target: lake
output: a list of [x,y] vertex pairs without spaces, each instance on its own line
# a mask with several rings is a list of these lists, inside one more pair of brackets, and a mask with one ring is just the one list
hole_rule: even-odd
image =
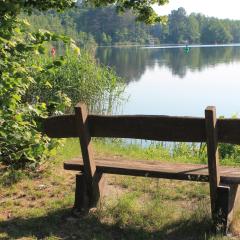
[[122,114],[152,114],[184,116],[204,116],[204,109],[208,106],[212,105],[216,106],[218,116],[223,115],[228,118],[240,113],[240,45],[202,46],[193,45],[190,49],[189,53],[184,53],[184,46],[146,47],[101,47],[97,49],[96,57],[104,64],[113,67],[119,76],[123,77],[127,84],[125,95],[129,97],[127,102],[123,104]]

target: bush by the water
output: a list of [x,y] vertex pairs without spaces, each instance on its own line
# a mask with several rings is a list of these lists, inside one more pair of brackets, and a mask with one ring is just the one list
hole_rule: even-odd
[[46,103],[40,101],[39,95],[35,95],[33,101],[27,103],[24,98],[30,86],[36,84],[37,80],[33,77],[39,73],[54,70],[55,62],[51,68],[40,68],[36,65],[28,65],[27,59],[35,56],[43,50],[42,44],[47,41],[58,40],[69,41],[64,36],[60,36],[47,32],[40,31],[35,33],[28,33],[25,21],[20,21],[19,25],[7,32],[7,30],[14,20],[9,19],[2,21],[2,25],[0,29],[0,80],[1,78],[0,87],[0,162],[8,166],[13,167],[22,168],[27,166],[36,167],[40,160],[45,158],[54,145],[47,137],[42,135],[40,131],[41,127],[39,118],[47,116],[47,107]]
[[[64,57],[63,63],[57,70],[50,72],[44,72],[40,75],[36,76],[39,80],[36,84],[32,85],[27,93],[26,97],[29,101],[33,101],[33,100],[37,94],[42,102],[47,102],[49,110],[53,114],[57,114],[55,107],[55,103],[59,103],[63,99],[67,97],[70,104],[69,108],[64,108],[64,111],[70,111],[74,105],[80,101],[85,102],[88,106],[90,111],[96,113],[111,113],[114,107],[121,98],[124,88],[123,82],[111,68],[99,64],[92,55],[87,50],[81,50],[78,55],[71,51],[67,50]],[[53,61],[52,57],[46,55],[42,57],[34,60],[31,59],[32,63],[40,66],[46,64],[51,65]]]
[[[82,52],[78,57],[78,50],[74,43],[70,38],[41,30],[35,33],[30,33],[26,22],[19,20],[9,31],[9,25],[16,21],[13,19],[7,19],[5,23],[3,20],[0,30],[0,110],[0,164],[13,168],[23,168],[30,167],[34,169],[39,165],[39,163],[49,157],[53,148],[56,147],[57,142],[50,139],[42,134],[41,118],[54,114],[60,114],[71,109],[71,99],[74,105],[79,100],[85,101],[91,106],[101,106],[104,111],[120,92],[116,90],[118,85],[118,79],[112,71],[97,64],[93,57],[86,52]],[[61,41],[72,46],[70,49],[74,49],[70,55],[66,54],[62,57],[59,56],[53,59],[45,47],[57,41]]]

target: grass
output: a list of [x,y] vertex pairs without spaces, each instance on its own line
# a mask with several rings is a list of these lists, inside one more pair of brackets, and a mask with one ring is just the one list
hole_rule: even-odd
[[[65,159],[69,159],[80,154],[78,142],[70,139],[59,152],[57,156],[41,166],[38,173],[30,178],[26,176],[21,178],[13,184],[1,185],[0,198],[0,239],[73,239],[100,240],[105,239],[128,240],[140,239],[173,240],[184,239],[189,240],[193,239],[208,240],[224,240],[235,239],[230,237],[212,236],[210,227],[211,225],[208,184],[201,183],[132,177],[114,176],[108,176],[105,191],[105,195],[98,208],[88,215],[78,218],[72,217],[71,210],[74,200],[74,191],[75,173],[63,170],[62,163]],[[125,147],[120,144],[111,144],[95,142],[94,147],[96,155],[110,155],[114,157],[121,157],[153,159],[159,159],[164,158],[169,160],[167,152],[159,147],[151,150],[147,149],[143,150],[136,146]],[[239,222],[235,221],[234,231],[237,235]],[[175,156],[171,161],[181,161],[179,156]],[[182,161],[187,161],[184,157]]]

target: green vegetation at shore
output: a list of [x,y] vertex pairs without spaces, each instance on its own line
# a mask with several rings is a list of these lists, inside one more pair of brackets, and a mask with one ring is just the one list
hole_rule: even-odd
[[[69,112],[78,101],[84,101],[88,106],[91,112],[106,113],[113,111],[114,107],[119,102],[117,101],[124,89],[124,85],[120,79],[113,70],[98,63],[90,52],[84,49],[79,50],[71,39],[68,37],[42,30],[34,33],[30,32],[28,36],[35,40],[30,40],[25,50],[22,46],[25,41],[25,36],[17,30],[16,34],[17,42],[12,45],[19,44],[17,56],[11,57],[9,54],[6,63],[2,62],[1,68],[3,72],[3,76],[0,85],[0,121],[1,125],[0,136],[0,163],[10,168],[20,169],[27,168],[32,171],[43,161],[49,157],[54,149],[58,144],[58,141],[50,139],[42,133],[42,118],[49,116],[63,114]],[[54,56],[51,54],[52,46],[60,42],[65,45],[61,52],[58,51]],[[26,26],[21,26],[24,33],[30,29]],[[9,74],[9,65],[11,65],[12,72]]]
[[[51,32],[47,30],[40,29],[38,24],[35,29],[21,14],[26,13],[30,14],[34,11],[39,11],[54,10],[57,12],[74,6],[77,1],[65,0],[59,1],[35,1],[31,2],[27,1],[18,2],[6,1],[0,2],[0,80],[0,164],[9,169],[22,169],[26,168],[30,171],[34,171],[41,163],[51,155],[51,151],[57,146],[57,142],[50,139],[42,133],[42,118],[53,115],[57,115],[69,112],[77,101],[81,100],[87,103],[91,110],[103,112],[112,111],[113,106],[116,102],[115,100],[122,90],[118,90],[119,79],[114,72],[107,67],[101,66],[88,51],[79,49],[76,45],[74,40],[69,37],[61,34],[66,32]],[[62,46],[61,49],[56,50],[56,46]],[[147,18],[153,15],[145,13]],[[78,99],[78,95],[83,96]]]

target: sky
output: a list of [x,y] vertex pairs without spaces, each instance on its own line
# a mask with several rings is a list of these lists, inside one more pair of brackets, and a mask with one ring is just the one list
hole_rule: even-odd
[[220,18],[239,19],[240,21],[240,0],[169,0],[169,3],[163,6],[159,7],[155,7],[156,12],[161,15],[165,15],[169,14],[172,10],[179,9],[177,8],[182,7],[187,11],[187,15],[193,12],[200,13],[201,13],[207,16]]

